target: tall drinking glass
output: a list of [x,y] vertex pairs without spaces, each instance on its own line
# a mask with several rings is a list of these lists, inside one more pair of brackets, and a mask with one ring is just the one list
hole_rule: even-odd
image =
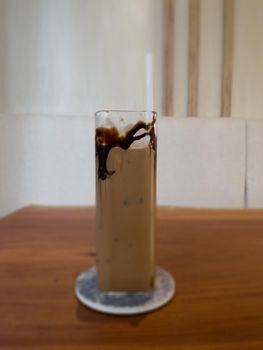
[[148,291],[153,288],[155,271],[154,260],[154,240],[156,196],[156,112],[150,111],[112,111],[106,110],[95,113],[96,171],[96,212],[97,278],[100,291]]

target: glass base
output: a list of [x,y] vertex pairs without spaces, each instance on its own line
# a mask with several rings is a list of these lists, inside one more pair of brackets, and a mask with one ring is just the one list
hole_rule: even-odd
[[167,304],[173,297],[175,293],[175,281],[171,274],[159,267],[156,267],[154,288],[148,292],[103,292],[98,288],[97,283],[96,267],[91,267],[79,275],[76,281],[75,292],[77,299],[86,306],[94,310],[105,313],[119,315],[132,315],[150,312],[155,310]]

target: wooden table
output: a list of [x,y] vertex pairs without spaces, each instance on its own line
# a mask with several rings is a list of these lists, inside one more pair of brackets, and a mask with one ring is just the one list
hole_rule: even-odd
[[22,210],[0,221],[0,349],[76,350],[81,349],[196,349],[209,350],[213,349],[246,350],[263,349],[263,211],[215,211],[203,210],[159,209],[156,242],[157,251],[156,255],[157,263],[167,269],[175,276],[177,284],[177,294],[173,301],[165,307],[152,313],[140,316],[120,317],[101,314],[83,307],[74,297],[74,284],[78,273],[95,263],[94,208],[66,208],[32,207]]

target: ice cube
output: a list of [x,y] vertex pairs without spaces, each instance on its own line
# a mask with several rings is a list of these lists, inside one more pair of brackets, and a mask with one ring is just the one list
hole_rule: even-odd
[[100,126],[106,128],[110,128],[115,127],[115,126],[112,120],[108,117],[104,117],[103,119],[102,117],[101,124]]

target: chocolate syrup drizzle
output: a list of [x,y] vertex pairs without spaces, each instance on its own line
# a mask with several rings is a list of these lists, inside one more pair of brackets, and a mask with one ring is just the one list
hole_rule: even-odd
[[[98,156],[98,179],[104,180],[109,177],[113,175],[115,171],[111,171],[107,169],[107,160],[110,150],[114,147],[119,147],[125,150],[127,150],[134,141],[139,140],[146,136],[150,136],[150,146],[155,152],[156,148],[155,125],[156,119],[155,114],[152,122],[147,124],[143,121],[139,121],[129,130],[125,134],[121,135],[116,127],[107,128],[103,127],[97,128],[96,131],[95,141],[96,143],[96,156]],[[142,129],[146,131],[139,135],[135,136],[136,133]]]

